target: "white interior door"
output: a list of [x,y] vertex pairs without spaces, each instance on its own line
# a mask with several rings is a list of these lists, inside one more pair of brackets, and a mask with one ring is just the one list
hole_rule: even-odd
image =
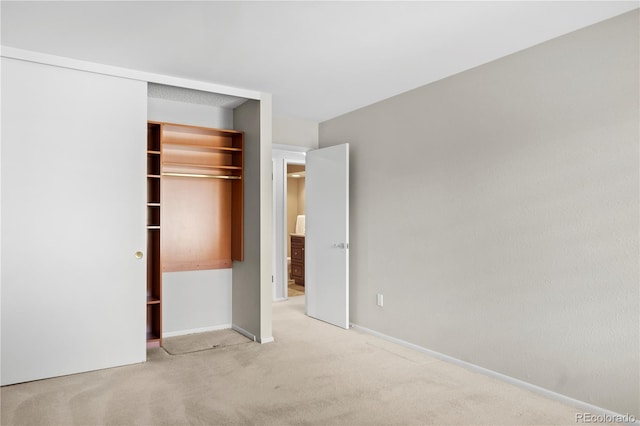
[[306,310],[308,315],[343,328],[349,328],[349,144],[343,144],[307,152],[306,166],[306,209],[305,276]]

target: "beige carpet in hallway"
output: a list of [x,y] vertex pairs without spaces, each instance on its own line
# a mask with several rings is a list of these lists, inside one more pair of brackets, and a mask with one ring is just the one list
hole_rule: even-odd
[[296,283],[292,281],[290,281],[288,285],[288,297],[290,297],[301,296],[305,294],[305,287]]
[[262,345],[256,343],[240,344],[172,356],[162,349],[152,350],[146,363],[3,387],[1,391],[1,425],[250,425],[549,425],[554,424],[575,425],[577,409],[380,339],[355,330],[343,330],[304,316],[303,296],[274,304],[274,343]]

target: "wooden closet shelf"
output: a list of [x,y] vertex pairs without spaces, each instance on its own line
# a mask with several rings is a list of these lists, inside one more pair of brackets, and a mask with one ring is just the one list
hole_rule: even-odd
[[236,170],[242,170],[242,167],[238,166],[220,165],[197,164],[189,163],[165,162],[164,161],[163,166],[176,167],[183,167],[198,168],[213,169]]
[[147,150],[147,154],[161,155],[160,154],[162,153],[158,150]]
[[181,136],[192,134],[199,136],[201,135],[218,136],[224,136],[243,135],[244,132],[238,130],[226,129],[209,128],[191,125],[165,122],[150,122],[152,123],[163,124],[165,133],[169,135],[177,134]]
[[147,174],[147,177],[150,178],[160,178],[161,176],[157,174]]
[[209,146],[198,144],[180,143],[173,141],[169,142],[164,142],[163,146],[165,150],[170,149],[190,148],[195,149],[206,151],[233,152],[242,152],[244,149],[235,147],[213,146]]
[[149,207],[159,207],[162,205],[158,202],[148,202],[147,205]]
[[213,175],[207,174],[187,173],[183,173],[163,172],[162,175],[165,176],[177,177],[198,178],[223,179],[230,180],[239,180],[243,178],[241,176],[225,175]]

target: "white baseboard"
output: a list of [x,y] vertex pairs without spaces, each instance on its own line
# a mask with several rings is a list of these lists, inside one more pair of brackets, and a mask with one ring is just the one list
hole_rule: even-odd
[[232,329],[254,341],[262,344],[274,342],[274,338],[272,337],[265,338],[261,339],[259,338],[255,335],[242,328],[235,325],[232,325]]
[[247,337],[255,342],[258,341],[257,337],[253,334],[242,328],[232,323],[231,328],[234,330],[243,335]]
[[615,418],[625,418],[630,420],[624,424],[635,424],[640,425],[640,419],[635,418],[633,415],[617,413],[567,396],[538,386],[468,362],[440,353],[382,333],[351,323],[351,327],[366,333],[403,346],[410,348],[436,358],[465,368],[472,371],[491,377],[496,378],[502,381],[564,403],[573,406],[585,412],[593,414],[597,416],[602,416],[604,420]]
[[218,325],[205,327],[186,330],[183,330],[171,332],[163,332],[162,335],[163,338],[172,337],[191,334],[213,331],[232,328],[232,324],[221,324],[223,325]]
[[162,336],[163,338],[180,336],[211,331],[221,330],[226,329],[232,329],[252,340],[255,342],[258,342],[262,344],[274,342],[274,338],[272,337],[262,339],[258,339],[255,335],[242,328],[232,324],[223,324],[214,326],[171,332],[163,333]]

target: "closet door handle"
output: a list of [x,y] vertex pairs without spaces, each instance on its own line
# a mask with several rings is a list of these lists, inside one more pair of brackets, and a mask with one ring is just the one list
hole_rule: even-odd
[[143,258],[143,252],[141,251],[137,251],[135,252],[135,256],[138,260],[139,259]]

